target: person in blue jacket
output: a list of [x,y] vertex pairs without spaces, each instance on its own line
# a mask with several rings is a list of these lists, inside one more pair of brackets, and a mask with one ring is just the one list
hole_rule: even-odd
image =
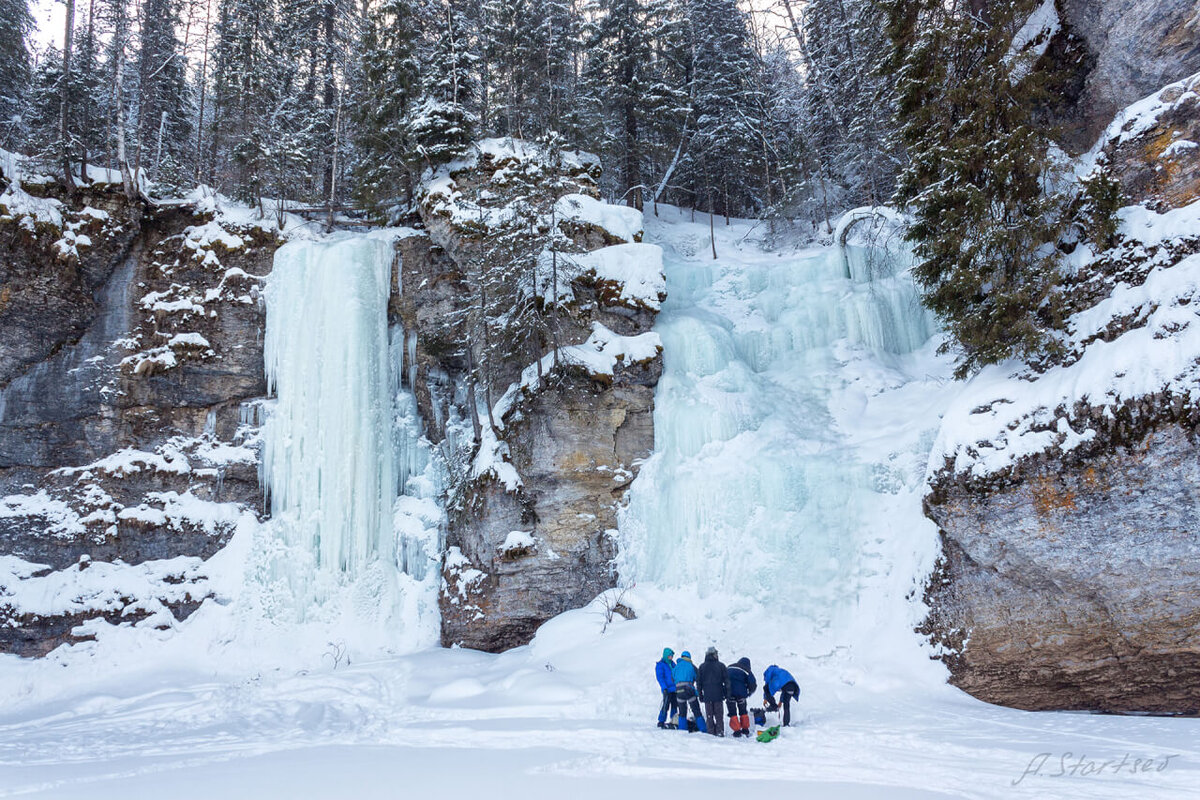
[[778,691],[783,708],[783,718],[782,723],[786,728],[790,723],[790,700],[798,700],[800,692],[798,684],[791,674],[777,665],[770,665],[764,673],[764,704],[768,710],[775,711],[780,705],[775,701],[774,696]]
[[757,687],[749,659],[744,656],[728,668],[729,694],[726,703],[731,728],[734,737],[750,737],[750,720],[747,707],[747,700],[755,691]]
[[[676,690],[676,700],[679,717],[679,729],[693,732],[706,730],[701,712],[696,686],[696,670],[691,660],[690,652],[684,650],[676,663],[673,673]],[[689,702],[691,707],[692,717],[688,718]]]
[[675,728],[677,712],[676,699],[676,684],[673,676],[675,665],[673,658],[675,652],[670,648],[664,648],[661,660],[657,662],[655,668],[656,678],[662,693],[662,699],[657,724],[657,728]]

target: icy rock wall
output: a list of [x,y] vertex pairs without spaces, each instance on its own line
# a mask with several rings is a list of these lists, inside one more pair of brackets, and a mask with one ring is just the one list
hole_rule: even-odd
[[118,187],[98,182],[81,190],[73,204],[54,196],[31,198],[14,182],[0,199],[0,599],[0,650],[33,656],[91,636],[91,626],[108,624],[171,627],[213,594],[203,562],[227,543],[241,515],[261,510],[253,425],[243,425],[242,404],[264,394],[258,288],[277,243],[274,233],[191,206],[160,211],[129,207]]

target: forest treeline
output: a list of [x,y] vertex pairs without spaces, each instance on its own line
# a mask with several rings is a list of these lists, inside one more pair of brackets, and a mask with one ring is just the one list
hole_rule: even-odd
[[423,171],[449,161],[473,140],[496,135],[547,141],[599,154],[605,166],[602,190],[608,200],[640,207],[658,200],[721,214],[804,220],[816,227],[851,206],[892,203],[913,213],[912,240],[925,302],[942,317],[962,354],[962,372],[1014,355],[1052,354],[1061,316],[1056,298],[1060,252],[1077,240],[1110,238],[1117,192],[1102,172],[1080,186],[1064,179],[1048,120],[1053,72],[1041,58],[1053,29],[1030,29],[1031,14],[1054,10],[1042,0],[764,0],[746,6],[735,0],[65,0],[66,24],[51,46],[36,49],[28,0],[0,0],[0,147],[30,155],[71,192],[98,165],[118,172],[131,195],[142,175],[166,193],[205,184],[252,204],[271,197],[311,205],[361,208],[383,219],[405,216]]
[[639,206],[652,198],[737,214],[827,217],[846,205],[887,201],[901,160],[886,136],[893,108],[892,79],[878,70],[888,48],[883,5],[865,0],[779,0],[750,12],[729,0],[66,0],[67,30],[41,33],[56,44],[36,50],[27,0],[0,0],[0,146],[37,155],[62,179],[86,180],[86,164],[144,174],[161,186],[181,190],[202,182],[251,203],[266,195],[300,202],[387,206],[408,200],[420,172],[451,157],[470,140],[490,136],[561,137],[567,146],[600,154],[606,167],[604,191],[611,199]]

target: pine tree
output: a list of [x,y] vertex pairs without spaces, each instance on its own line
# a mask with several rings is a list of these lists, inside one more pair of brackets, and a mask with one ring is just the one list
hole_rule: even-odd
[[824,164],[814,151],[810,129],[815,125],[807,109],[808,92],[803,78],[794,67],[792,49],[783,41],[775,43],[766,53],[763,60],[764,112],[769,149],[772,155],[772,169],[767,178],[775,190],[769,191],[764,213],[773,228],[776,218],[803,218],[815,224],[829,219],[832,214],[827,181],[822,181]]
[[127,142],[127,131],[128,123],[126,94],[127,56],[131,35],[131,27],[126,0],[106,0],[112,27],[109,45],[108,71],[110,107],[108,124],[113,150],[112,159],[121,175],[124,194],[131,203],[138,197],[139,189],[129,165]]
[[81,182],[89,182],[88,166],[106,147],[104,127],[101,123],[105,116],[105,86],[99,58],[101,45],[97,4],[97,0],[87,0],[85,26],[79,31],[76,61],[77,67],[73,74],[73,112],[77,122],[75,126],[79,161],[79,174]]
[[270,41],[276,26],[275,12],[271,0],[224,0],[220,4],[213,51],[213,110],[208,182],[231,191],[236,197],[256,201],[261,195],[261,177],[260,148],[249,142],[257,130],[261,132],[270,104],[267,95],[274,76],[270,61]]
[[378,209],[387,201],[403,194],[407,205],[412,205],[413,183],[405,158],[415,151],[408,137],[408,117],[420,94],[419,52],[421,21],[416,0],[382,0],[369,12],[361,48],[361,59],[354,125],[359,160],[355,172],[355,188],[358,199],[369,208]]
[[177,185],[185,173],[185,167],[191,156],[191,143],[195,110],[187,80],[187,63],[176,33],[180,23],[180,4],[178,0],[144,0],[137,65],[138,89],[137,155],[135,170],[145,169],[152,181],[164,180],[171,185]]
[[608,142],[603,149],[606,155],[611,153],[610,168],[615,167],[619,177],[619,195],[631,206],[641,209],[643,205],[643,142],[641,105],[649,85],[645,70],[651,59],[651,43],[649,38],[646,11],[639,0],[601,0],[600,16],[589,44],[591,78],[599,88],[600,103],[606,122]]
[[811,0],[804,8],[801,54],[804,60],[806,89],[803,98],[807,121],[803,136],[828,170],[849,205],[880,204],[890,195],[899,160],[896,151],[887,145],[889,123],[894,110],[893,81],[879,69],[887,56],[886,19],[883,9],[874,0]]
[[919,261],[913,272],[923,290],[924,302],[944,320],[961,353],[958,371],[960,377],[981,366],[1014,356],[1032,358],[1054,347],[1053,329],[1058,325],[1055,297],[1059,259],[1055,244],[1066,223],[1066,199],[1048,188],[1051,168],[1046,135],[1033,123],[1032,106],[1037,94],[1037,75],[1015,81],[1006,57],[1014,31],[1030,10],[1029,2],[994,3],[985,17],[944,5],[940,0],[889,0],[889,32],[894,47],[891,68],[899,77],[899,135],[911,159],[899,178],[895,202],[909,206],[916,219],[907,236]]
[[25,102],[27,110],[23,121],[26,147],[42,164],[53,167],[57,160],[58,131],[61,99],[60,88],[63,74],[61,53],[52,46],[47,46],[37,55],[35,68]]
[[685,157],[693,130],[690,92],[691,54],[686,11],[683,0],[651,0],[647,6],[647,23],[651,45],[650,59],[646,69],[646,90],[641,100],[646,161],[645,174],[650,180],[654,203],[669,190]]
[[25,134],[21,117],[24,100],[32,76],[28,45],[29,39],[35,25],[28,7],[28,0],[0,0],[0,147],[14,150]]
[[54,154],[62,169],[61,175],[68,198],[73,198],[75,191],[74,179],[71,170],[71,160],[74,150],[72,118],[71,90],[72,84],[72,59],[75,5],[74,0],[66,0],[66,8],[64,18],[64,34],[62,56],[62,75],[59,88],[60,94],[59,127]]
[[710,212],[721,209],[727,218],[734,209],[752,211],[758,204],[753,192],[761,166],[758,139],[765,122],[757,113],[761,107],[755,96],[761,89],[758,80],[761,74],[751,47],[747,19],[734,0],[691,0],[689,11],[693,56],[691,81],[696,130],[691,165],[698,199],[707,204]]
[[541,0],[484,0],[482,9],[483,19],[482,35],[486,43],[484,54],[487,74],[485,103],[488,107],[487,117],[490,121],[490,131],[496,135],[532,139],[539,131],[539,116],[536,106],[535,88],[541,78],[545,54],[539,43],[538,34],[543,8]]
[[578,101],[582,39],[582,20],[575,3],[570,0],[538,0],[538,25],[535,38],[540,52],[539,64],[542,74],[535,84],[536,89],[534,98],[535,126],[540,138],[553,131],[576,140],[584,123]]
[[405,139],[411,147],[406,159],[417,169],[432,168],[447,162],[464,151],[473,138],[478,119],[470,109],[479,94],[475,72],[478,59],[471,49],[468,39],[468,21],[456,2],[444,2],[439,12],[441,17],[434,26],[432,50],[421,66],[422,82],[421,101],[413,107],[406,120]]
[[297,113],[304,118],[303,125],[313,134],[306,138],[310,151],[304,160],[311,166],[309,172],[314,184],[296,187],[303,195],[333,203],[340,155],[344,145],[341,138],[344,85],[344,77],[352,68],[347,55],[352,44],[353,18],[356,12],[354,3],[348,0],[280,0],[279,26],[272,48],[272,58],[288,67],[281,76]]

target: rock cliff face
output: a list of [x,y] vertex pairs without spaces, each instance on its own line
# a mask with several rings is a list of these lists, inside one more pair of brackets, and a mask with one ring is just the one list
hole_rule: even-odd
[[1117,111],[1160,87],[1200,70],[1200,10],[1192,0],[1058,0],[1057,5],[1064,24],[1051,46],[1049,55],[1074,75],[1062,88],[1074,102],[1065,133],[1069,143],[1078,151],[1087,150]]
[[[497,430],[494,439],[484,415],[471,410],[472,392],[477,403],[489,403],[470,366],[483,360],[474,310],[479,291],[482,232],[473,221],[487,217],[501,193],[502,172],[540,155],[520,145],[485,145],[478,155],[452,167],[428,188],[421,205],[428,236],[403,240],[397,311],[407,330],[416,332],[416,396],[430,439],[439,442],[451,471],[450,520],[441,604],[443,642],[496,651],[527,643],[542,622],[565,610],[585,604],[614,583],[612,532],[623,496],[653,446],[653,396],[661,368],[660,348],[651,329],[661,297],[658,289],[634,297],[619,280],[607,280],[603,267],[581,267],[589,252],[624,241],[614,258],[620,264],[647,264],[648,275],[662,279],[657,247],[629,243],[640,235],[639,213],[603,207],[619,226],[569,212],[553,217],[574,255],[562,254],[562,282],[570,291],[570,301],[546,309],[551,334],[534,349],[528,364],[508,363],[492,379]],[[601,208],[592,194],[598,166],[594,161],[571,154],[561,169],[561,189],[539,200],[543,211],[555,204],[557,194],[573,192],[575,207]],[[469,459],[473,419],[480,418],[483,443],[478,454]],[[543,375],[533,364],[542,355]]]
[[1200,543],[1200,464],[1194,430],[1169,425],[1131,444],[1066,466],[1052,462],[1030,471],[1022,480],[984,493],[950,488],[927,509],[943,531],[943,569],[932,582],[928,598],[934,611],[927,624],[951,654],[947,660],[957,686],[989,702],[1026,709],[1082,709],[1112,712],[1200,714]]
[[1105,157],[1127,196],[1157,210],[1180,208],[1200,198],[1200,72],[1165,87],[1118,117],[1108,131],[1113,138],[1105,148]]
[[1070,286],[1076,313],[1068,328],[1069,356],[1060,367],[969,385],[960,412],[944,424],[957,429],[933,480],[925,511],[941,528],[943,558],[926,591],[931,611],[923,629],[941,647],[954,684],[987,701],[1027,709],[1067,709],[1200,715],[1200,395],[1195,391],[1200,344],[1194,337],[1196,289],[1192,275],[1200,270],[1200,204],[1197,195],[1200,147],[1195,144],[1200,78],[1193,77],[1168,87],[1123,112],[1108,130],[1105,157],[1128,197],[1151,207],[1125,209],[1119,246],[1084,264]]
[[269,271],[275,236],[248,225],[240,231],[187,209],[157,213],[131,208],[114,188],[89,188],[74,205],[9,190],[0,207],[0,402],[0,557],[7,560],[0,596],[0,650],[35,655],[88,636],[87,620],[138,621],[165,628],[209,596],[200,562],[225,545],[243,509],[261,507],[255,452],[244,439],[253,429],[242,427],[243,401],[265,394],[261,347],[262,310],[257,300],[259,277]]

